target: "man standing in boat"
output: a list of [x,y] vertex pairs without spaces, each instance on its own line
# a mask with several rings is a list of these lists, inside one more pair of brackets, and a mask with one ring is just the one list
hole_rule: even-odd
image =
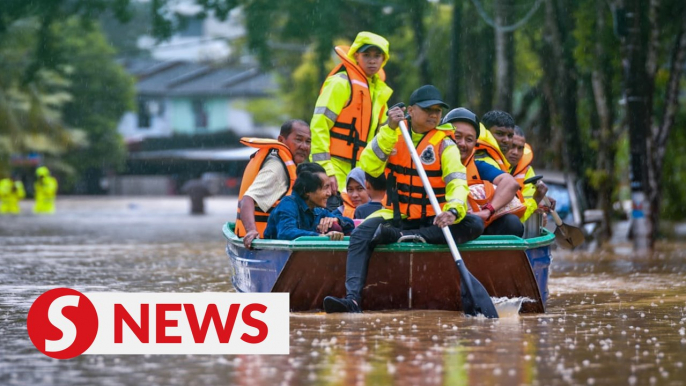
[[240,188],[235,231],[236,235],[243,238],[243,243],[246,248],[250,248],[254,239],[263,236],[267,223],[269,212],[275,207],[283,197],[290,193],[296,177],[296,168],[298,164],[307,161],[310,153],[311,143],[311,136],[310,129],[307,123],[301,120],[294,119],[286,122],[282,125],[278,140],[254,138],[241,138],[242,144],[260,149],[252,155],[249,163],[245,170]]
[[[384,121],[387,108],[387,102],[393,91],[386,85],[383,68],[389,58],[389,42],[384,38],[370,32],[360,32],[350,47],[340,46],[335,47],[335,51],[342,61],[329,74],[322,87],[316,103],[311,123],[312,137],[312,149],[311,160],[318,163],[324,167],[329,178],[332,189],[331,200],[338,201],[338,192],[345,189],[346,177],[356,165],[365,146],[375,136],[379,123]],[[330,202],[327,206],[339,207],[340,202]]]
[[442,210],[441,214],[434,212],[401,133],[397,130],[400,122],[405,119],[405,112],[397,106],[389,111],[387,125],[381,127],[378,133],[363,151],[360,161],[362,169],[374,177],[385,172],[388,182],[388,198],[385,209],[376,212],[365,220],[351,235],[346,265],[346,298],[327,296],[324,300],[324,308],[327,313],[342,312],[361,312],[362,290],[366,281],[369,260],[376,245],[396,242],[401,237],[420,239],[429,243],[442,244],[447,243],[440,228],[448,226],[457,244],[464,243],[477,238],[483,231],[483,222],[479,217],[467,214],[467,198],[469,191],[466,179],[466,170],[460,161],[459,151],[454,141],[450,138],[451,126],[437,127],[441,120],[442,108],[449,108],[442,100],[440,92],[433,85],[424,85],[411,94],[407,111],[409,115],[408,125],[412,139]]

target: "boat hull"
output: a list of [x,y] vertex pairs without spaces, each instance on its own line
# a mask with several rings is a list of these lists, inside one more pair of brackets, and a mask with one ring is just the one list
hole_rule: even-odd
[[[286,292],[290,294],[291,312],[321,310],[324,297],[329,295],[344,297],[347,241],[332,242],[323,237],[306,237],[293,241],[257,240],[253,250],[246,249],[239,238],[234,235],[231,223],[224,225],[224,234],[228,241],[227,251],[232,267],[232,282],[238,292]],[[428,309],[461,311],[460,276],[452,256],[446,246],[402,243],[377,248],[371,258],[363,298],[362,308],[369,311],[387,310]],[[550,248],[555,236],[545,231],[541,237],[525,240],[510,236],[501,237],[485,236],[459,247],[467,268],[493,297],[526,297],[521,313],[544,313],[547,296],[547,283],[551,259]]]

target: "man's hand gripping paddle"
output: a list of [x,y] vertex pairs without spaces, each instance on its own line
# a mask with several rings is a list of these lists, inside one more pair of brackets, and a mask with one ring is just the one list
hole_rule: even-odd
[[[468,271],[458,250],[448,226],[441,228],[458,269],[460,275],[462,304],[464,313],[468,315],[476,316],[481,313],[488,318],[498,318],[499,316],[491,298],[481,283]],[[411,136],[404,121],[400,121],[399,125],[406,144],[433,208],[436,214],[441,213],[442,211],[434,193],[420,159],[413,144]],[[391,107],[404,107],[404,103],[399,103]]]

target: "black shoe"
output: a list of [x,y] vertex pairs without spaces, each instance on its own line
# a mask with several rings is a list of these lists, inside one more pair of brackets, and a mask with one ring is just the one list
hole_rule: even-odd
[[345,312],[354,313],[360,313],[362,312],[358,304],[351,299],[345,298],[339,298],[331,296],[326,296],[323,303],[325,312],[328,313],[341,313]]
[[389,244],[397,242],[400,237],[402,236],[399,230],[393,227],[388,224],[380,224],[373,235],[371,241],[371,245],[375,246],[379,244]]

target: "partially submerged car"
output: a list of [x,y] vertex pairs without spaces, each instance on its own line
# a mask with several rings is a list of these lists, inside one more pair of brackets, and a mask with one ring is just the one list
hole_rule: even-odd
[[[536,174],[543,176],[543,180],[548,187],[548,191],[547,196],[551,197],[556,200],[556,210],[563,222],[567,224],[581,228],[586,238],[587,242],[595,238],[594,234],[603,220],[603,215],[601,210],[593,209],[589,209],[587,201],[580,186],[580,182],[573,175],[559,171],[536,169]],[[556,225],[549,214],[546,229],[554,231]]]

